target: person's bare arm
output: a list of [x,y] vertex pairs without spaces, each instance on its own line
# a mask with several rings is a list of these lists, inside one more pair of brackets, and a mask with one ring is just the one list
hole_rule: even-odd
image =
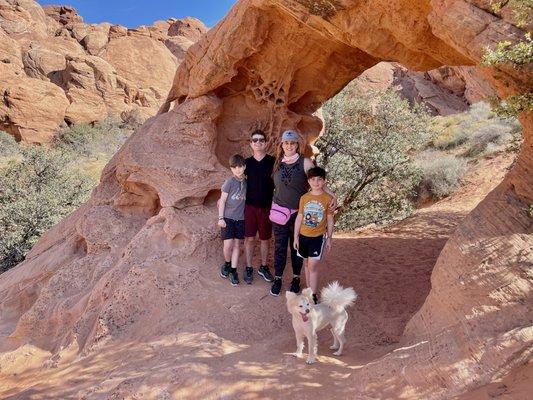
[[221,192],[221,196],[218,202],[218,215],[219,217],[218,222],[218,226],[222,228],[226,227],[226,224],[224,219],[222,218],[224,217],[225,205],[228,195],[228,193],[226,192]]
[[299,234],[301,225],[303,218],[303,214],[300,213],[299,212],[295,221],[294,232],[294,237],[293,246],[295,250],[299,250]]
[[328,212],[329,210],[332,214],[335,211],[338,206],[337,198],[334,192],[329,188],[327,184],[323,186],[323,189],[324,191],[332,196],[332,200],[329,205],[328,208]]
[[332,239],[334,224],[334,218],[333,213],[328,213],[327,216],[327,231],[326,248],[327,252],[331,251],[332,243]]
[[309,169],[315,166],[314,162],[309,158],[304,158],[304,169],[305,173],[307,173]]

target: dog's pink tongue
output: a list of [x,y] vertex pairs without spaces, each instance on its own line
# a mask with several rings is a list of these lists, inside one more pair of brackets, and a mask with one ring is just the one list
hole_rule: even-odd
[[306,322],[308,321],[308,317],[307,314],[301,313],[303,321]]

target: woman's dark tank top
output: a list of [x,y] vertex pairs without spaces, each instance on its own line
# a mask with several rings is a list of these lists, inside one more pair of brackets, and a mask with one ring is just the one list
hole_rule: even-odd
[[281,163],[279,168],[274,174],[274,187],[275,185],[273,200],[278,205],[292,209],[298,209],[300,197],[307,192],[309,188],[307,179],[304,168],[304,157],[302,156],[294,164],[289,164]]

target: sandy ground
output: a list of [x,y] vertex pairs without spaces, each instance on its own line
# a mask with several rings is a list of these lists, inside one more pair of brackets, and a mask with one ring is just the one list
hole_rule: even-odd
[[[234,287],[218,276],[218,260],[212,260],[203,270],[194,293],[189,294],[190,302],[181,312],[174,335],[150,337],[143,341],[111,343],[88,355],[80,356],[74,346],[54,355],[27,344],[4,357],[0,369],[0,399],[256,399],[277,398],[308,399],[330,398],[341,399],[398,398],[377,383],[372,397],[364,397],[353,391],[354,384],[368,366],[397,347],[406,323],[422,305],[430,289],[430,277],[433,265],[448,237],[461,220],[502,178],[511,162],[507,159],[495,158],[472,170],[466,180],[467,184],[452,197],[420,210],[412,217],[391,228],[371,230],[338,236],[322,267],[321,284],[337,279],[345,286],[353,286],[360,297],[349,311],[345,356],[333,357],[329,348],[331,336],[328,330],[319,333],[319,362],[310,366],[288,354],[296,348],[289,315],[286,310],[284,296],[274,298],[268,294],[269,284],[259,279],[249,286],[244,284]],[[521,376],[506,378],[512,383],[495,383],[461,399],[479,400],[493,398],[494,393],[511,393],[513,397],[500,397],[504,399],[526,399],[520,384],[531,375],[531,368],[525,366]],[[225,312],[213,313],[213,304],[222,305]],[[290,265],[284,283],[286,288],[290,280]]]

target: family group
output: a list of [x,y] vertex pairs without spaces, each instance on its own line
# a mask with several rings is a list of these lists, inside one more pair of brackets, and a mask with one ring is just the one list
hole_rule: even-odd
[[[282,279],[287,260],[287,249],[289,244],[293,276],[289,291],[300,293],[300,274],[306,259],[305,271],[306,285],[312,289],[314,303],[317,303],[318,267],[325,251],[331,250],[333,227],[333,213],[336,206],[336,198],[326,184],[326,172],[303,154],[303,140],[297,132],[290,130],[283,132],[275,157],[267,153],[266,133],[258,129],[250,134],[250,144],[253,154],[246,159],[238,154],[232,156],[229,161],[232,176],[227,179],[222,186],[220,199],[218,203],[218,223],[223,241],[223,253],[225,261],[220,270],[220,276],[228,279],[232,285],[240,284],[237,269],[243,238],[246,262],[243,278],[247,284],[252,284],[254,273],[252,262],[257,235],[259,239],[261,263],[256,272],[266,281],[272,283],[270,294],[278,297],[282,288]],[[267,266],[269,243],[274,234],[274,277]]]

